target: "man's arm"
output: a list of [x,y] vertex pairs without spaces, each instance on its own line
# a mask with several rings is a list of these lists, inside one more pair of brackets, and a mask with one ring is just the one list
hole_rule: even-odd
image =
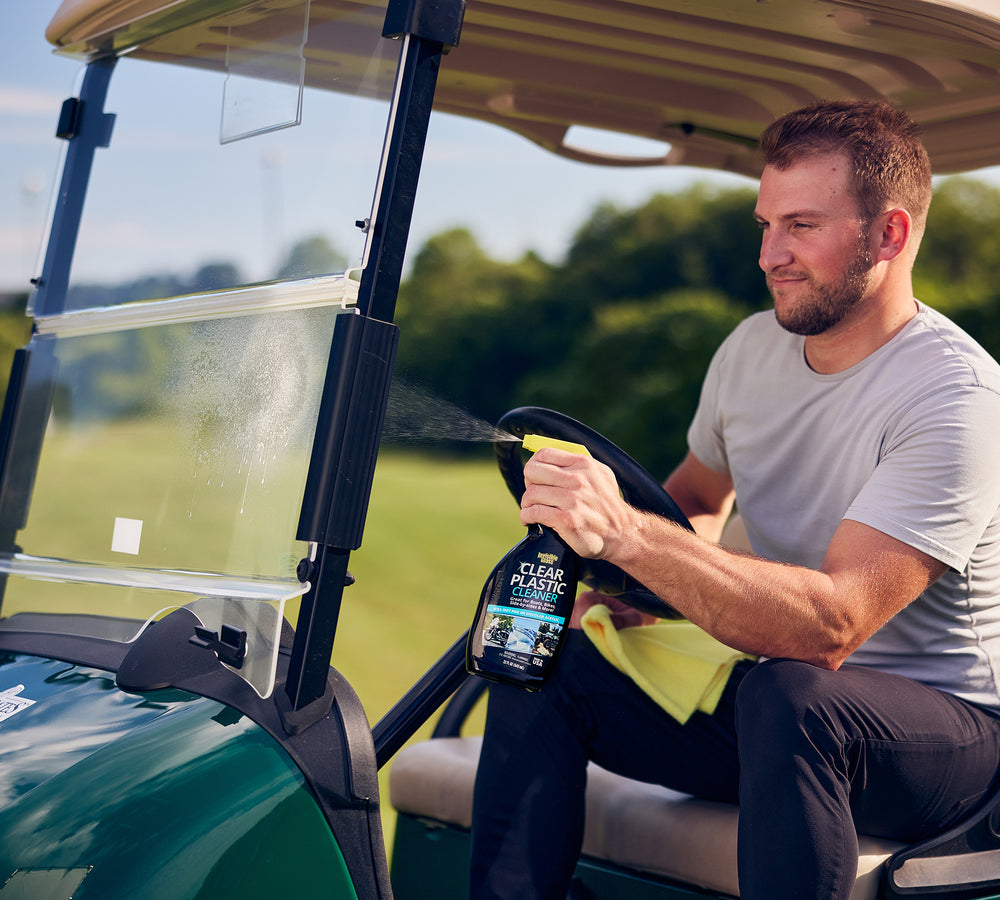
[[707,540],[717,542],[732,510],[735,494],[731,477],[713,471],[689,452],[681,463],[668,478],[664,485],[665,489],[685,513],[696,533]]
[[[525,467],[526,490],[522,500],[522,522],[539,522],[555,529],[580,555],[609,560],[639,580],[690,620],[730,647],[752,654],[799,659],[830,669],[837,669],[854,650],[945,571],[946,565],[868,526],[848,520],[840,523],[819,570],[777,563],[729,551],[666,520],[634,509],[621,499],[612,471],[594,460],[548,448],[535,454]],[[714,536],[724,506],[727,512],[733,498],[719,502],[723,482],[705,475],[707,469],[690,456],[666,483],[682,494],[689,490],[698,502],[690,507],[704,535]],[[674,497],[683,508],[693,500]]]

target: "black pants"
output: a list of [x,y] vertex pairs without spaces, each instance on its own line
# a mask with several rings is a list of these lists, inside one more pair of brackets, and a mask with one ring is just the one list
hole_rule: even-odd
[[1000,765],[1000,718],[974,705],[905,678],[847,665],[835,673],[789,659],[738,666],[714,715],[695,714],[683,727],[603,659],[582,632],[572,631],[549,681],[538,694],[492,685],[475,795],[471,897],[475,900],[563,900],[582,843],[587,760],[620,774],[712,799],[739,803],[739,878],[743,900],[849,898],[857,874],[857,832],[910,842],[941,832],[971,812],[990,791]]

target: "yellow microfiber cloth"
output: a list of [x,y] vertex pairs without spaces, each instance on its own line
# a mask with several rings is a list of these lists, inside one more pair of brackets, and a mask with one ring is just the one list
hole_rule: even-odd
[[628,676],[669,714],[683,724],[697,710],[710,714],[714,712],[734,666],[740,660],[752,658],[721,643],[687,620],[664,620],[655,624],[615,629],[608,606],[595,605],[586,612],[581,621],[583,630],[605,658]]

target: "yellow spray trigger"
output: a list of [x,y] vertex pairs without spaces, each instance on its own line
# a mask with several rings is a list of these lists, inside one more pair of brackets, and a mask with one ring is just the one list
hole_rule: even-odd
[[537,434],[528,434],[523,438],[522,446],[530,452],[534,452],[545,447],[551,447],[582,455],[591,456],[585,445],[557,439]]

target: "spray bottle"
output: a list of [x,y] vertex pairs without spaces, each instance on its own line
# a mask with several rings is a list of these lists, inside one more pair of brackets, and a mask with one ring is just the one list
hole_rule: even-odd
[[[531,524],[524,539],[508,552],[497,565],[484,585],[466,647],[466,667],[469,672],[490,680],[530,690],[538,690],[549,673],[563,642],[575,599],[579,564],[578,556],[553,530],[538,524]],[[537,435],[526,435],[521,444],[530,452],[549,446],[589,456],[584,446]]]

